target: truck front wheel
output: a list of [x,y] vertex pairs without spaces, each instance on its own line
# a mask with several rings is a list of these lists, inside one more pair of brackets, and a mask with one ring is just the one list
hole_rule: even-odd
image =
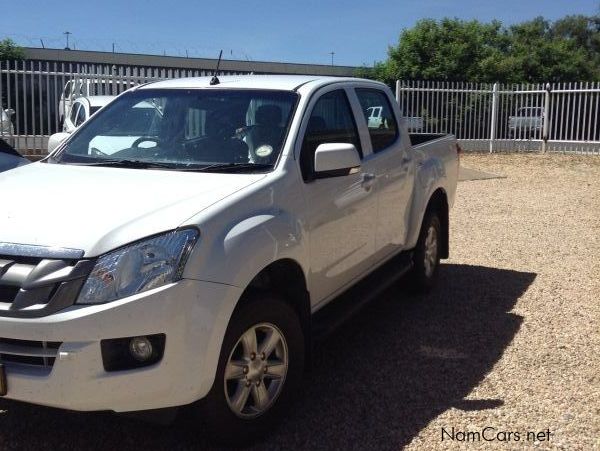
[[304,362],[304,339],[300,322],[293,308],[273,294],[257,293],[247,298],[231,319],[222,347],[215,381],[211,390],[201,404],[203,420],[208,423],[209,431],[214,441],[224,444],[238,446],[248,446],[274,428],[288,406],[302,378]]
[[437,274],[440,261],[441,249],[441,223],[437,212],[428,210],[424,217],[416,248],[413,250],[413,268],[410,274],[409,279],[412,288],[418,291],[425,292],[431,289],[434,283]]

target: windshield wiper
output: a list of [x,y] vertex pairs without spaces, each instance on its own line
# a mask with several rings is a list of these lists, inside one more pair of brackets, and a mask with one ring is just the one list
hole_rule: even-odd
[[117,159],[103,159],[99,161],[87,162],[66,162],[64,163],[85,166],[100,166],[145,169],[165,169],[178,171],[197,172],[216,172],[220,171],[229,172],[268,169],[272,168],[272,165],[259,163],[217,163],[204,166],[181,166],[174,164],[139,160]]
[[214,172],[222,171],[226,172],[245,171],[252,170],[269,169],[273,168],[271,164],[257,163],[217,163],[202,167],[199,167],[195,170],[201,171]]
[[104,159],[100,161],[88,162],[69,162],[66,164],[71,164],[85,166],[106,166],[115,167],[132,168],[141,169],[154,168],[175,170],[179,169],[176,165],[165,163],[138,160],[116,159]]

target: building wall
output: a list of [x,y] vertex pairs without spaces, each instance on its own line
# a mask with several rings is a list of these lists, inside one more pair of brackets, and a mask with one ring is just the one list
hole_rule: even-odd
[[[31,48],[25,48],[26,59],[33,60],[53,61],[70,63],[93,64],[108,64],[146,67],[150,66],[155,67],[174,69],[214,70],[217,64],[217,59],[195,58],[103,52],[91,51]],[[338,76],[353,76],[357,67],[349,66],[339,66],[273,62],[251,61],[229,60],[223,59],[220,66],[220,70],[230,72],[307,75]]]

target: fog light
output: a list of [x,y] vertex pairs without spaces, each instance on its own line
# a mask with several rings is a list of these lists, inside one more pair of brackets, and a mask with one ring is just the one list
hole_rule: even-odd
[[127,337],[101,340],[101,350],[103,363],[105,371],[120,371],[146,367],[156,364],[162,360],[165,348],[166,338],[165,334],[154,334],[145,336]]
[[145,362],[151,357],[153,352],[153,348],[151,342],[145,337],[135,337],[130,340],[129,346],[129,350],[133,358],[140,362]]

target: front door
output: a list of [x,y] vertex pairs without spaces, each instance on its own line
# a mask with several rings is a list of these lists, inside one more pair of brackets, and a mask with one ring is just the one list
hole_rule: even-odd
[[362,147],[354,116],[345,90],[330,87],[309,105],[299,159],[304,181],[303,185],[307,207],[306,226],[310,235],[310,288],[313,306],[332,296],[371,267],[375,246],[375,236],[377,213],[376,181],[369,163],[363,164],[360,171],[354,174],[316,179],[312,177],[315,149],[322,143],[349,143],[355,145],[362,159]]

